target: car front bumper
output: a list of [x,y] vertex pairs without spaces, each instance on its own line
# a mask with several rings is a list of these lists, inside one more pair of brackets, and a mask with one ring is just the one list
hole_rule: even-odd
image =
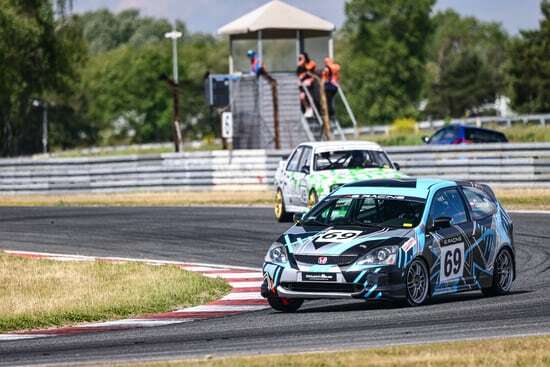
[[373,266],[340,268],[335,266],[325,269],[319,269],[318,274],[335,274],[335,281],[304,281],[301,274],[305,271],[288,266],[266,263],[263,268],[264,280],[261,291],[263,297],[274,296],[286,298],[313,299],[352,298],[369,300],[386,299],[404,299],[406,295],[405,281],[401,269],[396,266],[383,266],[377,267]]

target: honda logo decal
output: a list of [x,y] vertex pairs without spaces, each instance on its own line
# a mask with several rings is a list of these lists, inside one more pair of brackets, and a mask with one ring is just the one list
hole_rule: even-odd
[[328,259],[327,257],[321,256],[323,257],[318,257],[318,264],[319,264],[323,265],[327,263]]

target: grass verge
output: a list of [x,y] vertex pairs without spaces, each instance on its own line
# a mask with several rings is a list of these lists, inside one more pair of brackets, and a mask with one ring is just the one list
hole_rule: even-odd
[[[57,206],[61,207],[82,206],[175,206],[208,205],[216,206],[231,205],[243,205],[247,206],[260,205],[273,205],[273,192],[269,191],[203,192],[184,192],[143,192],[112,194],[80,194],[58,195],[0,195],[0,206]],[[514,210],[550,210],[550,189],[497,189],[496,194],[507,209]]]
[[156,266],[136,262],[120,263],[110,263],[97,261],[83,262],[69,262],[29,259],[0,254],[0,332],[16,330],[66,325],[83,322],[119,319],[141,314],[168,311],[176,308],[202,304],[218,298],[229,292],[230,288],[223,280],[208,278],[170,265]]
[[403,346],[330,353],[317,353],[226,358],[198,361],[152,363],[116,365],[114,366],[167,367],[238,367],[242,366],[257,367],[289,366],[296,367],[358,367],[362,366],[377,367],[423,367],[428,366],[449,367],[466,366],[489,367],[495,366],[534,367],[550,366],[550,336],[524,337],[502,339],[430,344],[411,346]]
[[511,210],[550,210],[550,189],[500,189],[495,191],[495,193],[506,209]]
[[225,192],[221,191],[207,192],[192,192],[182,191],[180,192],[149,192],[115,193],[96,194],[38,195],[33,194],[23,195],[8,195],[0,196],[0,206],[178,206],[201,205],[268,205],[272,204],[274,194],[269,191],[245,191]]

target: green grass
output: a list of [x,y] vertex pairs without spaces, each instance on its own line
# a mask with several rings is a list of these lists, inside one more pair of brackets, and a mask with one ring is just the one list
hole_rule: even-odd
[[67,325],[84,322],[120,319],[144,314],[168,311],[176,308],[202,304],[218,298],[229,292],[230,288],[223,280],[208,278],[201,275],[183,270],[173,265],[156,266],[137,262],[118,263],[96,262],[65,262],[50,260],[29,259],[0,254],[0,332]]
[[[137,146],[129,146],[126,148],[118,150],[103,149],[99,146],[97,152],[89,152],[76,149],[61,151],[54,151],[51,155],[54,157],[65,158],[88,157],[122,156],[129,155],[150,155],[166,153],[174,153],[174,146],[166,147],[145,147],[141,148]],[[198,148],[184,147],[184,152],[221,150],[223,145],[215,143],[206,143]]]
[[[272,367],[280,366],[301,367],[421,367],[429,366],[448,367],[470,366],[483,367],[501,366],[506,367],[537,367],[550,366],[550,336],[540,336],[536,337],[521,337],[515,338],[442,343],[408,346],[400,346],[361,350],[334,352],[321,352],[298,354],[221,358],[197,361],[190,361],[151,363],[118,364],[113,366],[170,367]],[[272,352],[277,352],[275,347]]]

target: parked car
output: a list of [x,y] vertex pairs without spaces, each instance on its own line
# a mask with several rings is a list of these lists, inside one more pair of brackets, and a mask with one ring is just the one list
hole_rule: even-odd
[[489,186],[472,182],[423,178],[397,180],[393,179],[361,181],[345,185],[332,193],[306,213],[295,215],[296,224],[280,236],[267,251],[263,265],[264,281],[260,291],[275,311],[295,312],[305,300],[325,298],[351,298],[367,300],[402,300],[413,306],[422,305],[432,296],[478,290],[487,296],[509,294],[516,275],[512,219],[496,198]]
[[300,144],[291,154],[287,161],[281,161],[275,176],[275,201],[274,210],[276,219],[280,222],[291,221],[294,213],[304,212],[341,185],[359,180],[390,178],[403,178],[407,176],[400,172],[397,164],[390,161],[387,155],[378,144],[364,141],[340,141],[338,142],[312,142]]
[[458,144],[481,143],[504,143],[508,142],[506,136],[501,132],[488,129],[469,126],[457,124],[458,125],[450,125],[442,128],[437,131],[430,137],[425,136],[422,138],[425,143],[430,145],[441,144]]

